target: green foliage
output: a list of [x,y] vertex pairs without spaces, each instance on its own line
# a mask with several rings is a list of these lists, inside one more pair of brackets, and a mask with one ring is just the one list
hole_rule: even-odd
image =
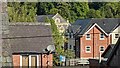
[[120,2],[88,2],[90,3],[84,2],[48,2],[50,3],[46,2],[48,3],[39,3],[38,10],[40,10],[36,13],[39,15],[40,14],[56,14],[57,12],[66,19],[68,19],[71,23],[77,20],[78,19],[93,18],[119,18],[120,16]]
[[119,18],[120,16],[120,2],[88,2],[90,3],[84,2],[40,2],[36,3],[32,2],[34,3],[24,2],[12,2],[8,3],[8,8],[9,20],[12,22],[20,22],[18,21],[24,22],[22,21],[30,22],[35,21],[35,18],[36,14],[39,15],[43,15],[54,14],[58,13],[66,19],[68,19],[71,23],[77,20],[78,19],[93,18]]
[[54,65],[58,65],[59,61],[59,56],[62,55],[66,56],[68,58],[73,58],[74,57],[74,53],[70,50],[68,50],[64,51],[63,46],[64,41],[63,37],[59,32],[59,30],[58,30],[56,25],[53,19],[49,19],[50,23],[51,23],[52,35],[54,40],[54,44],[56,49],[56,54],[55,54],[53,59],[54,63]]
[[[55,65],[56,64],[57,66],[58,62],[59,62],[59,55],[63,55],[64,52],[64,50],[63,50],[62,45],[63,45],[63,37],[60,35],[59,30],[57,28],[56,24],[55,23],[53,19],[50,19],[50,23],[51,23],[52,35],[53,35],[54,43],[56,49],[56,53],[57,55],[54,55],[54,58],[53,60]],[[58,56],[57,55],[58,55]]]
[[49,11],[50,14],[54,14],[58,13],[58,9],[54,8],[50,9],[50,13]]
[[47,16],[45,19],[45,22],[50,23],[50,20]]
[[9,2],[8,5],[8,13],[10,22],[32,22],[36,21],[36,16],[35,18],[36,14],[36,3],[32,3],[26,2],[22,3],[24,2]]
[[90,9],[88,13],[87,14],[87,18],[102,18],[101,14],[99,10]]

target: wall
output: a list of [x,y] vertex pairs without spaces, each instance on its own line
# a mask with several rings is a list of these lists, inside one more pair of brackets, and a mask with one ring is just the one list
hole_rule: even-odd
[[114,30],[111,34],[112,34],[112,44],[116,44],[116,43],[118,39],[119,38],[115,38],[115,34],[119,34],[120,37],[120,26]]
[[[46,68],[47,66],[47,61],[49,61],[48,68],[52,68],[53,64],[53,55],[52,54],[48,55],[46,54],[41,55],[43,56],[39,55],[38,57],[39,57],[38,63],[39,61],[39,66],[40,68],[42,64],[42,68]],[[13,60],[12,58],[13,62],[13,64],[14,68],[20,68],[20,64],[21,62],[19,61],[23,59],[19,57],[21,56],[18,54],[19,55],[14,55],[12,56]]]
[[48,68],[52,68],[53,64],[53,55],[52,54],[48,55],[47,54],[43,54],[42,57],[42,67],[45,68],[48,66]]
[[2,9],[2,2],[0,0],[0,68],[2,67],[2,44],[1,46],[2,42],[2,27],[1,29],[2,25],[2,21],[1,19],[2,17],[1,18],[2,13],[1,15]]
[[[5,40],[1,39],[2,38],[3,38],[7,37],[9,32],[8,27],[8,23],[9,23],[8,19],[7,8],[7,2],[1,2],[0,0],[0,51],[1,49],[0,53],[1,52],[0,54],[3,54],[1,55],[0,56],[2,56],[2,65],[0,65],[1,66],[5,67],[3,66],[10,66],[8,68],[11,66],[12,66],[11,53],[10,55],[11,50],[10,52],[11,49],[9,44],[9,40]],[[2,34],[1,35],[1,33],[2,33]]]
[[[100,33],[102,33],[102,31],[101,31],[96,27],[95,27],[89,31],[88,34],[91,34],[91,40],[86,40],[86,35],[83,35],[80,39],[80,58],[85,59],[92,58],[90,59],[95,58],[97,58],[98,59],[100,55],[99,47],[102,45],[102,47],[103,45],[105,49],[106,49],[109,43],[109,37],[105,36],[104,39],[105,40],[100,40]],[[87,46],[89,46],[87,45],[91,46],[91,52],[90,53],[86,53],[85,48]],[[93,34],[93,30],[94,28],[94,32]],[[94,33],[94,37],[93,35]],[[93,47],[93,45],[94,45],[94,46]]]
[[21,68],[19,67],[20,65],[20,55],[15,55],[11,56],[13,57],[12,61],[13,59],[13,64],[14,68]]

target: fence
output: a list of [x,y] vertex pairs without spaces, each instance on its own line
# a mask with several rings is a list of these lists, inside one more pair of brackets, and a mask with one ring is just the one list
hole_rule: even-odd
[[65,66],[73,66],[84,65],[88,65],[89,63],[90,62],[86,59],[66,59]]

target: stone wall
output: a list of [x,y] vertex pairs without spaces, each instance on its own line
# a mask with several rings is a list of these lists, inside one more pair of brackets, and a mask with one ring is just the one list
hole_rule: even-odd
[[2,15],[1,11],[2,13],[2,4],[0,0],[0,67],[1,68],[2,64],[2,16],[1,15]]
[[1,15],[0,19],[1,17],[0,22],[0,51],[1,49],[0,53],[1,52],[0,56],[2,57],[1,65],[0,66],[5,67],[3,66],[8,66],[8,68],[11,66],[12,66],[12,59],[11,61],[12,56],[11,53],[8,52],[12,52],[9,50],[11,50],[11,46],[9,44],[9,40],[4,40],[1,38],[7,37],[9,32],[8,27],[8,23],[9,23],[8,19],[7,8],[7,2],[1,2],[0,0],[0,15]]

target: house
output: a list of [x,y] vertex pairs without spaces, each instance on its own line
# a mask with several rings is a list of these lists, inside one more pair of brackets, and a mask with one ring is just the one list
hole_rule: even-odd
[[12,58],[12,63],[14,68],[30,68],[28,67],[35,68],[39,68],[43,67],[42,68],[46,67],[51,68],[53,65],[53,56],[52,52],[50,53],[46,52],[45,49],[50,45],[54,45],[52,37],[51,29],[50,28],[50,24],[46,23],[48,24],[43,23],[45,24],[37,23],[13,23],[9,24],[9,33],[7,37],[3,37],[3,43],[8,43],[10,44],[6,46],[10,46],[10,50],[6,53],[2,53],[6,55],[8,54],[10,57],[8,58]]
[[[74,32],[75,44],[75,52],[76,58],[87,59],[99,59],[100,56],[105,50],[108,46],[110,43],[111,45],[113,34],[114,36],[114,33],[118,36],[119,35],[119,31],[117,30],[119,30],[118,26],[119,28],[120,19],[118,18],[108,18],[102,19],[95,18],[91,19],[83,19],[77,20],[74,24],[70,25],[72,26],[73,34]],[[117,37],[115,37],[117,38],[119,37]]]
[[[111,44],[116,44],[117,41],[120,35],[120,25],[118,28],[114,28],[112,32],[110,33],[111,35]],[[120,24],[120,21],[119,22]]]
[[66,38],[65,36],[66,39],[64,47],[65,47],[65,50],[72,50],[74,53],[75,49],[75,44],[74,31],[72,29],[71,23],[68,27],[68,29],[66,29],[65,34]]
[[119,68],[120,66],[120,54],[119,56],[120,52],[119,54],[120,50],[119,52],[120,48],[120,36],[116,44],[115,45],[111,45],[109,46],[108,47],[104,52],[102,55],[102,58],[100,63],[97,63],[100,61],[95,59],[91,59],[89,60],[90,62],[90,68],[101,68],[99,67],[106,68]]
[[67,29],[69,25],[69,21],[64,19],[58,12],[57,14],[53,15],[38,15],[36,18],[37,22],[46,22],[47,17],[49,19],[53,19],[55,21],[55,25],[56,24],[58,29],[60,33],[62,33]]

